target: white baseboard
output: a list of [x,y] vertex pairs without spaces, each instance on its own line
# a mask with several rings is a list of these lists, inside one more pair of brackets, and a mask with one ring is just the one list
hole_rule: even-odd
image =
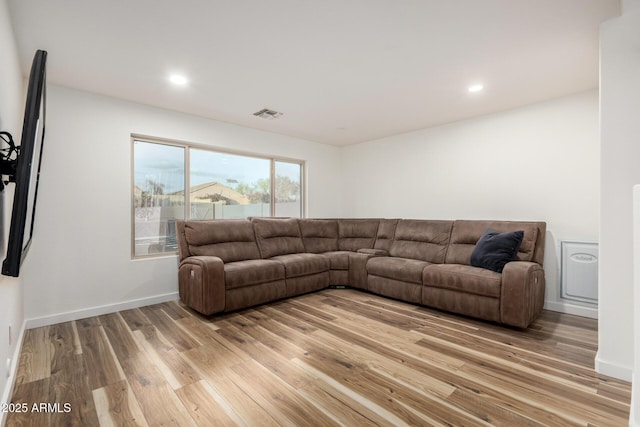
[[600,352],[598,351],[595,358],[595,371],[601,374],[605,375],[625,381],[630,382],[632,381],[633,373],[633,369],[629,366],[625,366],[614,363],[604,360],[600,356]]
[[[20,354],[25,331],[26,329],[26,322],[23,322],[18,337],[11,364],[9,371],[9,375],[2,398],[1,404],[5,407],[4,404],[8,405],[11,401],[15,385],[16,375],[18,370]],[[6,411],[0,411],[0,426],[5,426],[7,413]]]
[[112,304],[94,307],[35,318],[26,319],[26,329],[30,329],[38,327],[51,325],[64,322],[76,320],[115,312],[170,301],[177,300],[179,297],[177,292],[171,293],[133,300]]
[[544,309],[569,314],[585,317],[596,319],[598,319],[598,309],[596,308],[575,305],[564,302],[549,301],[547,300],[544,305]]

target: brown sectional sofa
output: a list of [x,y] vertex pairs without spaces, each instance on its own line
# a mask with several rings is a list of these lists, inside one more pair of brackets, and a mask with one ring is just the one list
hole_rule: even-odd
[[[545,281],[543,264],[546,224],[542,222],[488,221],[477,220],[333,219],[253,218],[244,220],[178,221],[179,263],[179,294],[185,304],[205,315],[235,310],[334,286],[349,286],[405,301],[518,327],[526,327],[539,315],[544,303]],[[489,228],[499,232],[522,230],[524,235],[516,260],[507,263],[501,273],[473,266],[470,261],[472,252],[482,234]]]

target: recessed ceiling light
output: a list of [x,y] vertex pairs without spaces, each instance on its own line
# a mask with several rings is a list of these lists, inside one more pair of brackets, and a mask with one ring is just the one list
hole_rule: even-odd
[[170,82],[176,85],[180,85],[181,86],[186,85],[187,81],[187,79],[185,76],[176,74],[174,74],[169,77]]
[[479,92],[483,90],[484,88],[485,87],[481,84],[475,84],[468,87],[468,91],[472,93]]

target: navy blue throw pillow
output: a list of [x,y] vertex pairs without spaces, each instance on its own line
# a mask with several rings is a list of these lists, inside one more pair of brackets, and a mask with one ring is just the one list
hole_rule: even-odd
[[516,258],[519,249],[523,239],[524,231],[517,231],[500,233],[491,229],[487,229],[478,241],[471,255],[471,265],[491,270],[496,272],[501,273],[505,265]]

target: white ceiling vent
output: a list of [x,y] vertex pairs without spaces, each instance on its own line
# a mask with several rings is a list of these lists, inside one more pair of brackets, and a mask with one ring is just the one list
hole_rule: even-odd
[[254,113],[255,116],[270,120],[279,118],[284,114],[270,109],[265,108],[261,110]]

